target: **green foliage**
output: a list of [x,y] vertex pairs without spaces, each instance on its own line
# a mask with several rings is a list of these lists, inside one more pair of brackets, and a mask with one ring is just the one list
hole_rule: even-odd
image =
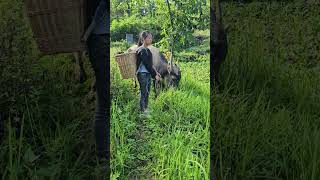
[[153,34],[155,41],[159,40],[161,37],[160,35],[161,31],[161,27],[156,19],[152,19],[147,17],[138,18],[134,16],[133,16],[119,20],[113,20],[111,26],[110,33],[111,31],[111,40],[113,41],[117,41],[123,39],[125,39],[127,33],[129,34],[133,34],[136,41],[138,40],[138,36],[141,31],[145,30],[149,31]]
[[181,61],[195,61],[198,56],[199,55],[195,52],[191,51],[184,51],[180,52],[176,55],[178,60]]
[[[91,179],[105,172],[98,171],[102,165],[98,165],[95,158],[93,133],[91,129],[92,123],[94,102],[86,97],[92,78],[82,85],[78,85],[74,78],[74,64],[71,59],[72,56],[65,54],[54,56],[45,56],[40,59],[29,25],[24,16],[23,7],[23,1],[19,0],[0,1],[0,71],[1,75],[0,84],[0,125],[4,130],[4,134],[0,133],[1,138],[0,155],[0,173],[2,179]],[[91,72],[89,62],[85,61],[87,72]]]
[[173,27],[171,25],[169,13],[167,5],[165,2],[159,3],[159,16],[164,20],[162,24],[164,38],[169,38],[169,44],[172,43],[173,47],[178,50],[186,48],[192,46],[194,41],[192,34],[197,29],[208,29],[209,25],[209,5],[210,5],[209,1],[197,1],[199,0],[184,2],[186,1],[174,0],[170,2],[170,7],[172,15]]
[[7,119],[10,115],[15,116],[19,116],[23,110],[17,104],[24,102],[24,95],[31,91],[33,87],[33,80],[35,79],[28,70],[33,66],[32,62],[36,54],[35,48],[31,33],[28,26],[25,23],[22,11],[22,2],[16,0],[12,1],[0,1],[0,21],[1,25],[0,30],[0,68],[1,77],[0,82],[1,86],[0,91],[0,113],[1,125],[3,128],[3,119]]
[[[275,2],[271,3],[253,3],[243,6],[236,4],[225,4],[224,10],[225,22],[229,27],[230,34],[236,34],[229,37],[230,41],[234,42],[238,44],[242,43],[243,48],[246,42],[250,44],[254,38],[261,38],[267,45],[267,54],[276,54],[281,61],[294,64],[300,67],[316,67],[320,60],[320,51],[319,46],[320,38],[319,34],[320,24],[319,15],[317,6],[305,6],[303,3],[299,2],[284,4],[280,4]],[[246,39],[240,34],[246,35]],[[243,16],[247,16],[244,20]]]
[[193,39],[198,38],[202,39],[197,42],[194,42],[191,47],[185,49],[180,51],[176,52],[174,56],[175,60],[181,62],[196,62],[207,61],[209,58],[210,53],[209,36],[209,31],[207,30],[203,30],[205,31],[199,30],[201,31],[195,31],[193,34]]
[[[119,5],[114,7],[115,9],[112,15],[115,19],[111,27],[111,32],[113,32],[115,38],[113,40],[123,39],[126,32],[131,32],[135,35],[138,35],[139,31],[146,29],[152,32],[157,36],[155,38],[158,46],[169,50],[172,42],[174,49],[179,50],[193,46],[194,43],[193,32],[198,29],[203,30],[208,29],[210,20],[209,13],[209,0],[203,1],[195,0],[186,2],[178,0],[170,0],[170,6],[173,17],[173,28],[171,25],[168,7],[166,1],[158,0],[152,0],[145,4],[145,1],[123,1],[113,0],[112,3]],[[127,13],[123,13],[128,6],[128,2],[130,9],[130,15]],[[139,13],[141,9],[146,9],[146,14]]]
[[[154,14],[156,10],[156,1],[154,0],[147,0],[149,1],[141,0],[112,0],[111,2],[111,6],[113,11],[111,11],[111,18],[114,19],[120,19],[124,16],[137,16],[141,17],[145,15],[149,15],[154,16]],[[146,13],[143,13],[143,9],[144,11]]]
[[204,30],[195,30],[193,34],[193,36],[199,36],[205,38],[205,39],[210,38],[210,28],[208,28]]
[[[139,116],[138,112],[139,106],[139,93],[138,89],[133,88],[133,81],[121,79],[118,67],[113,57],[111,57],[111,93],[113,97],[112,110],[111,142],[112,152],[112,174],[118,175],[119,179],[127,179],[131,178],[144,179],[208,179],[209,171],[209,128],[209,73],[209,57],[203,62],[190,62],[192,63],[179,62],[182,72],[182,79],[179,89],[170,89],[163,91],[157,99],[154,99],[153,88],[150,96],[149,103],[152,117],[148,119]],[[125,44],[113,42],[116,46],[111,47],[111,54],[125,49]]]
[[313,143],[319,139],[319,132],[320,84],[319,72],[313,68],[319,66],[319,42],[318,38],[319,14],[316,7],[310,6],[304,6],[300,2],[290,3],[273,3],[250,3],[243,6],[235,3],[223,3],[224,17],[225,23],[230,27],[228,36],[229,44],[229,52],[226,61],[222,66],[221,73],[221,80],[223,84],[223,91],[215,95],[214,103],[215,105],[216,125],[214,141],[215,149],[215,157],[219,157],[221,167],[217,171],[219,179],[315,179],[320,176],[319,165],[320,152],[317,144]]

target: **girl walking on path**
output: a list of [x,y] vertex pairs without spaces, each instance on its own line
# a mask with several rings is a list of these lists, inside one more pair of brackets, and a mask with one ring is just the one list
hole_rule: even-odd
[[161,76],[160,75],[155,69],[153,66],[152,59],[152,54],[150,50],[146,47],[152,44],[152,34],[146,31],[144,31],[140,33],[138,42],[137,57],[137,77],[139,82],[140,88],[140,109],[144,114],[148,114],[148,109],[147,111],[148,104],[148,100],[150,92],[151,80],[151,78],[155,79],[160,80]]

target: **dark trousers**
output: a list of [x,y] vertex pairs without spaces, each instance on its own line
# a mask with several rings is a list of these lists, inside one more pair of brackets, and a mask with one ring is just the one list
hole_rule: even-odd
[[139,72],[138,75],[137,75],[140,87],[140,109],[143,113],[148,106],[148,100],[150,92],[151,80],[151,74],[149,73],[143,73]]
[[94,70],[96,81],[95,88],[96,86],[96,97],[95,120],[94,130],[96,142],[97,152],[98,157],[102,159],[106,158],[108,163],[108,167],[110,167],[110,118],[109,120],[110,114],[110,98],[109,100],[110,89],[109,85],[110,83],[110,76],[109,72],[110,64],[109,60],[110,50],[109,40],[110,36],[109,34],[100,35],[92,34],[89,38],[87,43],[89,56],[93,70]]

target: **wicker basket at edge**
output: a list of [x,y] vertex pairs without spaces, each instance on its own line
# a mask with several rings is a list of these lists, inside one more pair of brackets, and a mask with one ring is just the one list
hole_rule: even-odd
[[29,19],[31,27],[39,49],[42,53],[47,54],[52,54],[68,52],[74,52],[81,51],[85,49],[85,44],[80,40],[85,31],[86,19],[86,0],[24,0],[25,4],[26,14]]
[[117,61],[120,71],[120,73],[123,79],[128,79],[137,77],[136,76],[136,53],[134,52],[126,52],[128,53],[124,53],[115,55],[116,63]]

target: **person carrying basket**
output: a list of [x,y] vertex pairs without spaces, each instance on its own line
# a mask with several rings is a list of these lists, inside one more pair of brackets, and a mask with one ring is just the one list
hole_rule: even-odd
[[139,82],[140,88],[140,109],[143,114],[148,115],[149,111],[147,110],[148,104],[148,100],[150,92],[151,80],[151,78],[155,79],[160,80],[161,76],[155,69],[153,66],[152,58],[152,54],[150,50],[147,47],[152,44],[152,35],[150,32],[144,31],[140,33],[138,43],[138,49],[136,50],[137,56],[137,77]]

